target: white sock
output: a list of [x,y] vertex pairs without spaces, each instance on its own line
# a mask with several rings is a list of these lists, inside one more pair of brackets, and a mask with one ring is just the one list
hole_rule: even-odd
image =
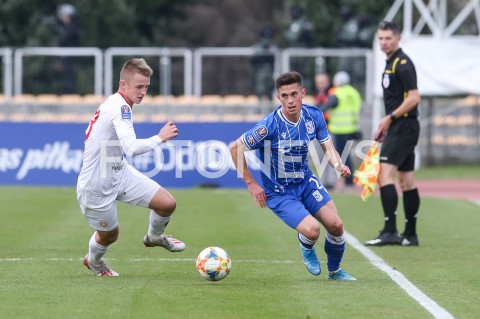
[[317,241],[318,240],[313,240],[309,239],[302,234],[300,233],[298,233],[298,238],[300,242],[301,247],[302,247],[305,249],[309,250],[313,249],[314,246]]
[[171,218],[171,216],[164,217],[160,216],[157,214],[152,210],[150,213],[150,222],[148,232],[148,237],[152,240],[158,240],[163,233],[167,225]]
[[96,232],[94,232],[89,242],[89,260],[94,261],[99,261],[108,251],[108,246],[103,246],[97,243],[95,238],[96,236]]
[[332,234],[327,233],[326,236],[326,240],[335,245],[343,245],[345,242],[345,238],[343,233],[340,237],[339,235],[339,237],[331,235]]

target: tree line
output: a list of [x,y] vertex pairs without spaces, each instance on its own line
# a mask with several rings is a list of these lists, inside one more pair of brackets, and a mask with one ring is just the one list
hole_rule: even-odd
[[[104,48],[116,46],[145,46],[197,47],[208,46],[249,46],[257,41],[260,30],[266,26],[271,27],[274,32],[274,41],[280,47],[286,45],[283,37],[284,31],[290,23],[289,7],[297,3],[304,8],[306,17],[312,22],[314,34],[313,46],[334,47],[338,46],[338,31],[345,22],[347,7],[350,15],[361,18],[364,23],[374,25],[384,16],[393,1],[359,0],[344,0],[340,1],[314,0],[295,1],[279,0],[141,0],[66,0],[75,7],[80,27],[80,36],[79,45]],[[60,22],[56,14],[58,6],[66,1],[59,0],[0,0],[0,47],[57,46]]]
[[[104,48],[115,47],[248,47],[258,43],[263,29],[271,29],[271,42],[282,49],[291,46],[286,39],[286,31],[292,23],[291,8],[296,5],[302,8],[304,16],[312,25],[311,43],[307,46],[324,47],[370,47],[377,22],[382,19],[391,4],[374,0],[343,0],[339,1],[313,0],[161,0],[0,0],[0,47],[59,47],[61,35],[65,29],[57,13],[58,8],[67,2],[75,7],[75,18],[78,23],[78,46]],[[68,62],[61,65],[57,58],[46,57],[24,60],[24,93],[67,93],[71,91],[82,94],[92,92],[93,65],[78,58],[71,72],[75,74],[70,86],[76,89],[65,90],[66,82],[62,74],[66,74]],[[205,94],[252,94],[254,68],[244,61],[230,66],[219,73],[218,65],[204,65],[207,76]],[[182,80],[175,78],[173,94],[182,94]],[[158,78],[152,81],[152,94],[158,94]],[[158,71],[158,59],[148,59],[154,69]],[[306,77],[311,80],[312,75],[305,73]],[[351,25],[354,21],[353,34]],[[238,73],[238,77],[230,76]]]

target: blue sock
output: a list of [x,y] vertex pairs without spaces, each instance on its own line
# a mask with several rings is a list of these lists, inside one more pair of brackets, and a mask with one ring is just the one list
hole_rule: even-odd
[[313,249],[313,247],[317,241],[318,240],[311,240],[305,237],[303,234],[299,233],[298,234],[298,238],[302,247],[309,250]]
[[325,241],[324,249],[327,255],[327,261],[328,271],[331,272],[337,271],[340,267],[340,265],[345,249],[345,240],[344,236],[337,237],[327,233]]

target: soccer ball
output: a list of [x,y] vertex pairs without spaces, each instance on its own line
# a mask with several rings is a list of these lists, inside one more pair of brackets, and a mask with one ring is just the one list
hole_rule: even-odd
[[212,281],[219,281],[225,278],[229,273],[231,269],[231,260],[227,252],[221,248],[212,246],[204,249],[198,256],[196,262],[196,268],[201,276],[207,280]]

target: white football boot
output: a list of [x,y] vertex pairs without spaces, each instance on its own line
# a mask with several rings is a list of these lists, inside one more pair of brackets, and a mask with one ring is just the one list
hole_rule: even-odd
[[93,261],[89,260],[88,255],[88,253],[84,258],[84,265],[89,269],[97,276],[119,276],[119,274],[110,268],[104,260],[102,259],[99,261]]
[[145,246],[148,247],[152,247],[159,246],[164,248],[172,252],[179,252],[184,250],[186,246],[185,245],[182,241],[176,239],[169,235],[161,235],[160,239],[156,241],[150,240],[150,238],[146,234],[143,241]]

